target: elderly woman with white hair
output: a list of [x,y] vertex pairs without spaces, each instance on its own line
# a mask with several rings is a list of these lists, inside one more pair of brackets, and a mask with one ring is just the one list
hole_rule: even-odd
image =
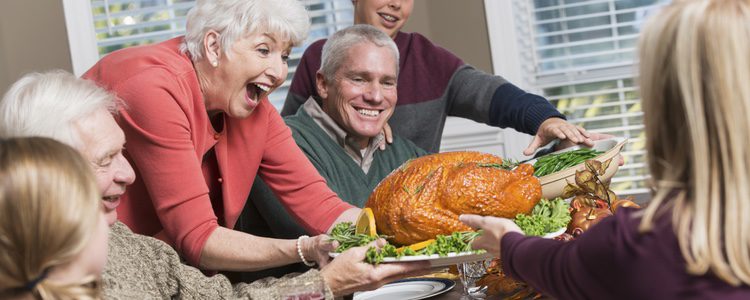
[[[287,61],[291,47],[305,40],[310,25],[307,13],[298,0],[214,0],[200,2],[187,14],[187,35],[153,45],[123,49],[105,56],[84,75],[116,94],[126,104],[118,121],[125,133],[127,142],[126,156],[136,170],[137,180],[120,199],[110,199],[118,205],[119,219],[137,233],[154,236],[169,243],[191,264],[206,270],[251,271],[298,262],[323,266],[329,261],[328,252],[334,248],[325,235],[338,221],[354,221],[360,210],[339,199],[296,145],[282,119],[267,99],[268,95],[285,81],[288,70]],[[256,174],[263,178],[294,217],[308,232],[321,235],[285,240],[263,238],[233,230],[247,197]]]

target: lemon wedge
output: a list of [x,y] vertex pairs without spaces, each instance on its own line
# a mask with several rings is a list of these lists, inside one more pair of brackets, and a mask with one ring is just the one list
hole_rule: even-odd
[[424,241],[413,244],[406,246],[401,247],[396,249],[397,252],[400,253],[409,248],[414,251],[417,251],[422,249],[425,248],[431,244],[435,242],[435,239],[430,239]]
[[356,224],[355,233],[358,234],[365,234],[371,236],[377,236],[374,214],[371,208],[363,208],[357,220]]

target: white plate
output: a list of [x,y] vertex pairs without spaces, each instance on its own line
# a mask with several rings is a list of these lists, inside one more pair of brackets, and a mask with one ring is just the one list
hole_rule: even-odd
[[414,278],[410,279],[406,279],[387,284],[378,289],[371,291],[354,293],[353,300],[362,300],[399,299],[412,300],[423,299],[444,293],[452,289],[456,284],[453,280],[438,278]]
[[541,237],[548,239],[551,239],[561,235],[567,230],[567,227],[564,227],[554,232],[552,232],[548,233]]
[[[403,256],[399,258],[389,257],[384,258],[383,263],[401,262],[420,261],[429,261],[432,268],[433,267],[438,267],[454,265],[459,263],[490,259],[494,256],[488,252],[478,254],[471,252],[462,252],[458,253],[452,252],[442,257],[437,254],[429,255]],[[334,257],[338,256],[340,253],[329,253],[329,256]]]
[[[569,183],[575,183],[575,171],[586,169],[583,162],[579,164],[551,174],[540,177],[539,180],[542,186],[542,197],[548,199],[553,199],[562,195],[565,186]],[[616,138],[594,141],[593,149],[605,152],[592,159],[603,162],[609,159],[614,159],[621,151],[627,142],[627,138],[622,138],[616,137]],[[612,178],[619,168],[618,162],[614,161],[609,166],[604,175],[600,176],[600,180],[607,181]],[[582,146],[578,145],[555,152],[550,154],[566,152],[583,148]],[[533,165],[536,161],[536,159],[525,162]]]

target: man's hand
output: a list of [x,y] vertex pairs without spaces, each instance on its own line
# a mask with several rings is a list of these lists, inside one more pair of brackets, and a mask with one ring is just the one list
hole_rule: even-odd
[[565,120],[558,118],[549,118],[542,123],[539,128],[531,143],[523,152],[524,155],[529,156],[531,155],[540,147],[547,144],[555,139],[559,139],[562,143],[583,144],[590,147],[593,146],[593,142],[591,138],[591,133],[587,132],[583,127],[574,125],[569,123]]
[[380,143],[379,148],[383,152],[386,148],[386,144],[392,144],[393,142],[393,136],[392,131],[388,123],[386,123],[383,128],[382,131],[384,135],[385,139]]
[[[606,134],[601,133],[589,132],[589,138],[592,142],[595,141],[613,138],[615,137],[614,135]],[[555,147],[554,151],[560,150],[571,147],[577,145],[569,140],[563,140]],[[617,155],[617,161],[619,166],[623,166],[625,162],[623,155]]]
[[[608,139],[616,137],[615,136],[608,134],[599,133],[593,132],[586,132],[589,134],[589,138],[592,142],[595,141]],[[576,145],[578,144],[568,139],[564,140],[563,140],[555,147],[554,151],[560,150],[571,147]]]

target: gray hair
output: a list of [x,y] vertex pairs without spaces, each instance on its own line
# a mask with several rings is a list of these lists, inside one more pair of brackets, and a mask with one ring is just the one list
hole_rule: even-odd
[[31,73],[24,76],[13,84],[6,93],[0,102],[0,138],[32,136],[39,136],[52,138],[75,147],[81,146],[81,141],[76,128],[77,122],[88,117],[100,109],[106,109],[112,113],[116,113],[118,102],[114,96],[91,81],[78,78],[67,72],[58,70],[42,73]]
[[206,33],[211,30],[220,33],[220,40],[222,51],[226,53],[237,39],[244,37],[248,34],[266,32],[274,34],[276,38],[291,42],[292,46],[300,45],[306,38],[310,27],[309,17],[303,5],[297,0],[198,0],[195,6],[188,12],[185,38],[180,47],[180,51],[189,53],[193,61],[201,59],[204,55],[203,40]]
[[360,43],[369,42],[380,47],[387,47],[392,51],[395,60],[397,75],[399,70],[399,51],[394,41],[386,34],[375,27],[364,24],[357,24],[341,30],[333,34],[325,43],[322,50],[322,57],[321,66],[319,72],[329,81],[333,80],[336,72],[342,65],[347,58],[349,49]]

